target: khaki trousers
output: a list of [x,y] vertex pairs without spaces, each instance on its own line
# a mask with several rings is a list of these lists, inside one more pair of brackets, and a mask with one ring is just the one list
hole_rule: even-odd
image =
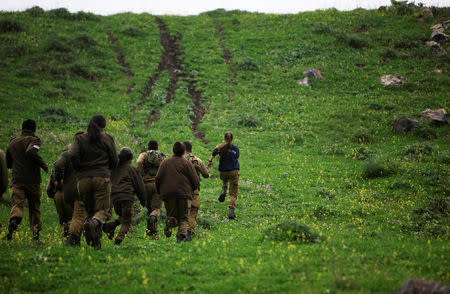
[[63,229],[64,225],[69,224],[72,218],[73,212],[73,206],[68,203],[64,200],[64,193],[61,191],[57,191],[54,196],[54,201],[57,213],[58,213],[59,223]]
[[194,191],[193,190],[192,200],[188,200],[189,213],[188,215],[189,231],[194,232],[196,225],[196,220],[198,215],[198,211],[200,207],[199,196],[199,191],[198,189]]
[[12,207],[9,219],[14,218],[18,218],[22,219],[24,210],[28,200],[29,213],[29,217],[30,227],[33,232],[38,232],[42,230],[42,226],[40,208],[40,197],[42,193],[41,189],[39,184],[28,184],[16,183],[11,185],[11,195]]
[[155,216],[158,218],[160,217],[162,205],[162,201],[160,195],[156,193],[156,189],[155,180],[150,180],[152,181],[148,181],[144,182],[145,189],[146,193],[146,207],[148,211],[148,216]]
[[179,226],[178,235],[182,234],[186,236],[189,225],[188,220],[188,199],[184,198],[175,198],[164,201],[166,210],[166,223],[175,224]]
[[220,177],[222,181],[224,186],[228,187],[228,183],[229,185],[229,208],[235,208],[238,195],[239,172],[239,171],[240,170],[231,170],[233,171],[228,171],[220,172]]
[[119,215],[118,221],[120,222],[121,226],[118,235],[116,236],[116,240],[123,240],[130,229],[133,215],[133,201],[116,201],[118,202],[114,202],[114,208],[115,212]]

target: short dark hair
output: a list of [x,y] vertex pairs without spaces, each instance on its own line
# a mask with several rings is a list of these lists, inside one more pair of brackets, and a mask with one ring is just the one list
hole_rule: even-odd
[[22,126],[22,130],[31,130],[33,132],[37,131],[36,130],[36,122],[34,120],[28,119],[24,121],[23,120]]
[[186,146],[185,147],[186,151],[188,152],[192,152],[192,144],[188,141],[186,141],[182,143]]
[[153,140],[150,140],[148,143],[148,150],[158,150],[158,145],[157,141]]
[[132,150],[131,149],[127,147],[122,147],[118,156],[119,158],[119,166],[122,165],[133,158]]
[[173,146],[172,150],[175,156],[179,156],[180,157],[184,154],[185,150],[185,148],[184,144],[178,141],[176,141]]

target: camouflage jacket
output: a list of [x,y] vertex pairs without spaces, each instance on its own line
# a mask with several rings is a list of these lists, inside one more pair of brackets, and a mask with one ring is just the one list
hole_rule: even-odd
[[146,181],[153,180],[157,173],[160,165],[163,159],[167,156],[162,152],[158,150],[150,150],[141,153],[138,158],[136,162],[136,167],[142,176],[143,180]]
[[200,175],[201,175],[205,178],[209,178],[210,177],[210,173],[209,169],[200,158],[197,157],[191,153],[189,153],[184,156],[184,158],[187,160],[192,163],[200,179]]

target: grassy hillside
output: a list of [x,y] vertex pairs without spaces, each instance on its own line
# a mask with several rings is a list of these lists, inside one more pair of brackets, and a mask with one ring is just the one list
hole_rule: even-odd
[[[0,148],[5,150],[10,138],[19,134],[22,120],[35,118],[42,141],[41,155],[50,164],[67,148],[74,133],[85,128],[92,114],[103,113],[108,119],[107,132],[113,134],[119,147],[128,146],[134,150],[135,159],[150,138],[158,140],[161,149],[170,155],[174,140],[193,141],[194,153],[206,161],[225,131],[231,130],[240,149],[241,176],[236,221],[228,221],[226,205],[217,201],[221,183],[215,161],[211,178],[202,181],[198,235],[192,243],[179,244],[163,236],[160,222],[160,240],[146,239],[144,220],[133,228],[133,234],[118,247],[105,237],[100,252],[83,245],[79,248],[66,248],[60,238],[57,216],[51,199],[42,195],[43,247],[31,242],[27,215],[19,228],[19,238],[10,242],[5,240],[10,195],[0,204],[0,221],[3,225],[0,241],[0,292],[92,293],[119,292],[199,292],[378,293],[394,293],[408,278],[416,277],[450,283],[449,258],[449,126],[439,127],[421,120],[417,129],[407,134],[394,134],[390,125],[398,117],[418,118],[424,109],[449,108],[449,55],[437,56],[424,45],[430,38],[431,26],[450,18],[450,8],[433,9],[434,16],[418,20],[419,12],[405,5],[386,10],[318,11],[287,15],[277,15],[217,10],[196,16],[159,16],[126,13],[104,17],[80,12],[73,15],[64,9],[45,11],[35,8],[19,13],[0,12]],[[378,79],[387,73],[406,77],[408,82],[398,87],[383,87]],[[310,79],[311,87],[300,86],[296,81],[303,78],[302,70],[319,68],[325,77]],[[311,230],[312,239],[304,238],[308,232],[302,224]],[[45,174],[42,189],[49,178]]]

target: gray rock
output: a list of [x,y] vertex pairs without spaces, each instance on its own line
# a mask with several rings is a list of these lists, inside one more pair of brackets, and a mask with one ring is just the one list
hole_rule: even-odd
[[433,17],[433,13],[431,9],[427,7],[423,7],[420,13],[420,15],[423,17]]
[[323,74],[320,70],[316,69],[306,69],[302,72],[305,77],[312,78],[312,77],[319,78],[323,78]]
[[426,44],[430,49],[430,51],[434,54],[439,55],[443,55],[447,53],[446,51],[441,45],[434,41],[427,41]]
[[450,287],[441,284],[435,281],[429,280],[413,279],[409,279],[395,294],[450,294]]
[[381,83],[385,86],[398,86],[406,82],[407,81],[406,78],[402,77],[403,76],[390,74],[380,77],[380,79]]
[[310,86],[309,82],[308,77],[306,77],[302,79],[297,81],[298,84],[302,86],[310,87]]
[[428,109],[422,112],[422,116],[425,120],[439,124],[448,124],[448,115],[445,109],[438,109],[434,110]]
[[450,40],[450,35],[445,34],[444,32],[434,31],[433,31],[431,35],[431,39],[437,41],[441,41],[446,42]]
[[391,126],[394,131],[394,132],[399,134],[402,133],[409,132],[418,126],[418,120],[402,117],[404,118],[399,118],[394,121]]

